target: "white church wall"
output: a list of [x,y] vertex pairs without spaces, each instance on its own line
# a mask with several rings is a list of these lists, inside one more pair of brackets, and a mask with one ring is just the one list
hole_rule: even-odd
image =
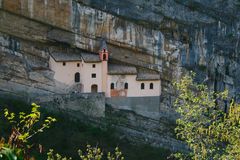
[[[136,75],[108,75],[108,81],[106,97],[115,97],[119,96],[132,97],[145,97],[156,96],[160,96],[161,92],[160,80],[154,81],[148,80],[150,81],[136,81]],[[124,89],[124,84],[127,83],[128,83],[128,89]],[[111,89],[111,83],[114,83],[114,89]],[[141,83],[144,83],[144,89],[141,89]],[[150,83],[153,83],[153,89],[150,89]]]
[[[79,72],[80,73],[82,68],[81,61],[67,62],[65,62],[65,66],[64,67],[63,62],[56,62],[51,56],[50,59],[50,64],[49,62],[50,69],[54,71],[55,72],[54,79],[60,82],[70,86],[74,84],[75,84],[75,73]],[[79,67],[76,65],[79,64]],[[80,78],[81,80],[81,76],[80,74]]]
[[[79,72],[80,74],[80,83],[82,87],[82,92],[86,93],[90,93],[92,85],[97,85],[98,91],[98,92],[102,92],[103,91],[102,86],[102,63],[86,63],[83,61],[65,62],[65,66],[64,67],[63,62],[56,62],[51,56],[50,59],[50,64],[49,62],[50,69],[54,71],[55,72],[54,79],[60,82],[70,86],[77,84],[75,81],[75,73]],[[96,74],[96,78],[92,77],[92,74]],[[95,67],[92,66],[95,65]],[[75,89],[78,90],[80,89]],[[79,63],[79,67],[78,65]]]
[[[102,63],[87,63],[83,62],[82,65],[81,75],[81,79],[83,86],[83,92],[86,93],[90,93],[91,91],[91,86],[95,84],[98,86],[98,92],[102,92],[103,91],[102,86]],[[92,78],[92,74],[96,74],[96,78]],[[95,68],[92,66],[95,65]]]
[[[102,70],[103,70],[102,63],[86,63],[83,61],[65,62],[65,67],[62,62],[56,62],[51,56],[49,67],[55,72],[54,79],[69,86],[73,86],[76,84],[81,84],[81,92],[88,93],[92,92],[92,85],[97,85],[97,92],[103,92],[103,80],[104,76]],[[115,97],[120,96],[127,97],[141,97],[160,96],[161,92],[161,85],[159,80],[155,81],[136,81],[136,75],[104,75],[107,76],[107,89],[105,93],[106,97]],[[78,83],[75,82],[75,73],[80,72],[80,82]],[[128,89],[124,89],[125,83],[128,83]],[[114,89],[111,89],[111,83],[114,83]],[[144,89],[141,89],[141,83],[144,83]],[[153,89],[150,89],[150,83],[153,83]],[[92,73],[96,75],[96,77],[92,77]],[[75,91],[80,90],[79,88]],[[78,85],[74,87],[79,87]]]

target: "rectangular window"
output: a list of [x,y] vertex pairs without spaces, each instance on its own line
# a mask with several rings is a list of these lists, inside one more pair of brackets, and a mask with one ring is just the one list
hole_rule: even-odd
[[80,63],[77,63],[77,67],[80,67]]
[[125,83],[124,85],[124,89],[128,89],[128,83]]
[[61,63],[64,65],[62,66],[66,66],[66,62]]
[[92,78],[96,78],[96,74],[94,72],[92,75]]
[[145,84],[143,83],[141,83],[141,90],[144,90],[145,88]]
[[92,68],[95,68],[97,66],[94,64],[93,63]]

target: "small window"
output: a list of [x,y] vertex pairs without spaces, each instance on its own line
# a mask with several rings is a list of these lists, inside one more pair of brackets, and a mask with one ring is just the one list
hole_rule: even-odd
[[153,83],[150,83],[150,87],[148,88],[153,89],[154,88],[153,85]]
[[111,89],[114,89],[114,83],[111,83]]
[[104,54],[106,51],[106,49],[103,49]]
[[141,88],[142,90],[145,89],[145,84],[143,83],[141,83]]
[[124,85],[124,89],[128,89],[128,83],[125,83]]
[[96,74],[94,72],[92,75],[92,78],[96,78]]
[[80,63],[77,63],[77,67],[80,67]]
[[95,68],[97,66],[94,64],[93,63],[92,68]]
[[62,66],[66,66],[66,62],[61,63],[64,65]]

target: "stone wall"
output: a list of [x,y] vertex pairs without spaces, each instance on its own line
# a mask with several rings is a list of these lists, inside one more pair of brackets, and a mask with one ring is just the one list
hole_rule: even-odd
[[160,107],[161,109],[160,102],[160,96],[157,96],[153,97],[114,97],[108,98],[106,99],[106,103],[116,109],[121,110],[126,110],[135,112],[135,113],[146,117],[151,118],[158,120],[160,119]]
[[90,118],[97,118],[104,117],[105,115],[105,98],[104,94],[100,93],[73,93],[71,94],[57,94],[50,96],[44,96],[36,98],[35,98],[34,102],[41,104],[43,106],[51,109],[52,108],[58,109],[66,112],[70,112],[76,113],[74,116],[80,118],[77,113],[81,113],[79,116],[83,116],[82,115],[86,116]]

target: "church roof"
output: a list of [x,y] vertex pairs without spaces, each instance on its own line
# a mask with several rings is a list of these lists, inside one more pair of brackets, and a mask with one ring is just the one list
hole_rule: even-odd
[[81,51],[80,53],[75,53],[59,52],[55,52],[51,53],[51,55],[56,62],[62,62],[75,61],[79,61],[84,60],[84,62],[88,63],[92,63],[101,62],[99,55],[97,54],[85,51]]
[[81,55],[81,54],[74,53],[58,52],[55,52],[51,53],[51,55],[56,62],[61,62],[66,61],[64,62],[69,61],[80,61],[82,60]]
[[143,81],[156,80],[160,80],[160,74],[158,72],[148,69],[138,69],[138,72],[136,80],[139,81]]
[[82,60],[83,58],[84,62],[88,63],[101,62],[101,60],[98,54],[87,52],[83,52],[85,51],[81,52]]
[[137,70],[136,67],[132,66],[117,64],[109,64],[108,67],[108,74],[113,75],[133,75],[137,74]]

